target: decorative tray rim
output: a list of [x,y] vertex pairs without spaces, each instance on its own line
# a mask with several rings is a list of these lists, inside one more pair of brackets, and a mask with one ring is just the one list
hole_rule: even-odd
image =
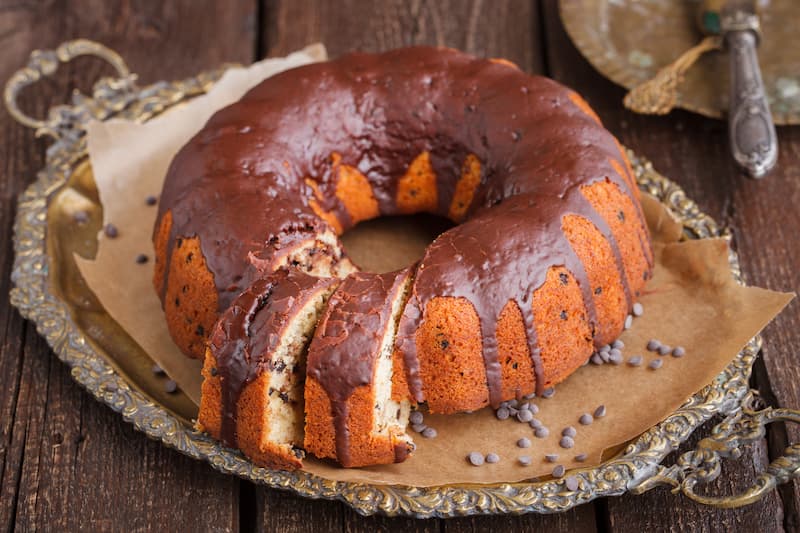
[[[747,385],[753,363],[761,346],[761,337],[754,337],[714,381],[686,401],[679,409],[626,446],[622,452],[598,466],[569,471],[579,481],[577,490],[568,490],[565,478],[513,483],[445,485],[425,488],[331,481],[303,471],[274,471],[255,466],[240,454],[187,426],[165,408],[150,399],[116,371],[73,320],[66,304],[51,292],[47,250],[47,200],[65,184],[74,165],[86,157],[86,142],[82,127],[90,120],[105,120],[112,117],[144,121],[189,98],[204,93],[217,81],[225,69],[205,72],[187,79],[138,87],[121,58],[103,46],[88,40],[64,42],[56,51],[33,52],[29,65],[15,74],[6,85],[5,100],[10,112],[19,120],[56,140],[48,149],[46,166],[19,198],[15,223],[11,302],[25,318],[31,320],[59,358],[70,367],[72,379],[146,435],[193,458],[205,460],[217,470],[272,487],[287,489],[305,497],[335,499],[345,502],[361,514],[407,515],[420,518],[509,513],[556,513],[599,497],[643,492],[664,483],[700,502],[721,506],[733,506],[751,502],[754,489],[759,495],[791,477],[790,465],[770,465],[755,488],[750,488],[751,500],[705,497],[694,494],[693,485],[715,479],[722,457],[737,456],[739,446],[763,436],[764,424],[779,419],[793,419],[782,410],[753,411],[754,395]],[[76,92],[71,106],[54,106],[45,122],[25,118],[16,106],[16,95],[22,88],[55,71],[56,64],[84,54],[101,56],[116,66],[120,77],[99,80],[90,98]],[[656,172],[650,163],[629,151],[640,188],[658,198],[683,223],[686,238],[731,237],[674,183]],[[683,454],[675,466],[665,467],[659,463],[697,428],[716,414],[728,417],[696,449]],[[729,259],[734,277],[742,283],[737,255],[731,250]]]

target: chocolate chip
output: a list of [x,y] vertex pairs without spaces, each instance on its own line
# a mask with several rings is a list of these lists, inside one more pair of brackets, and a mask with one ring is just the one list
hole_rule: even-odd
[[570,426],[566,427],[562,430],[562,436],[574,437],[577,433],[577,431],[574,427]]
[[644,311],[644,309],[641,303],[637,302],[635,303],[634,303],[632,308],[632,312],[635,317],[639,317],[643,315]]
[[623,211],[621,209],[619,212],[618,210],[617,217],[618,219],[623,222],[625,221],[625,216]]
[[138,254],[135,259],[136,263],[139,264],[143,264],[148,262],[148,256],[144,254]]
[[534,418],[529,422],[529,426],[533,429],[537,429],[541,427],[543,427],[543,425],[541,421],[535,418]]
[[525,410],[529,410],[531,405],[530,402],[524,402],[519,406],[520,411]]
[[555,394],[555,389],[552,387],[545,389],[542,394],[542,397],[547,399],[548,398],[552,398]]
[[666,345],[660,345],[657,350],[658,354],[663,356],[664,355],[670,354],[672,352],[672,348],[670,346]]
[[599,405],[595,410],[593,414],[593,416],[595,419],[604,417],[606,414],[606,409],[605,405]]
[[148,195],[145,199],[145,201],[146,205],[150,206],[154,206],[157,202],[157,198],[156,197],[152,195]]
[[468,456],[467,455],[467,460],[474,466],[479,466],[484,464],[485,458],[481,453],[477,452],[470,452]]
[[660,369],[663,364],[663,360],[661,359],[654,359],[648,365],[650,369],[655,370]]
[[88,223],[89,219],[89,214],[85,211],[78,211],[73,214],[73,220],[77,223],[82,225]]
[[425,438],[436,438],[438,434],[437,430],[431,427],[426,427],[421,433],[421,435]]
[[567,320],[568,319],[568,315],[566,310],[562,310],[560,314],[560,318],[563,320]]
[[633,316],[632,315],[628,315],[625,320],[624,325],[624,329],[627,330],[631,328],[633,320]]
[[631,366],[640,366],[642,363],[642,359],[643,359],[641,355],[633,355],[635,356],[631,356],[628,360],[628,364]]
[[486,463],[494,464],[499,462],[500,458],[499,455],[493,452],[491,452],[487,454],[485,459]]
[[526,455],[523,455],[518,457],[518,462],[523,466],[528,466],[532,463],[531,457]]
[[622,351],[620,349],[616,348],[612,348],[609,352],[609,356],[620,356],[622,355]]
[[677,358],[682,357],[685,355],[685,348],[681,346],[676,346],[672,351],[672,356]]
[[517,442],[516,445],[521,448],[528,448],[531,446],[531,442],[529,438],[523,437],[524,438],[520,438]]
[[566,273],[560,273],[559,276],[560,280],[563,285],[567,285],[569,280],[569,279]]
[[522,397],[527,400],[530,400],[536,397],[535,391],[525,395]]
[[109,223],[104,226],[104,233],[107,237],[111,238],[115,238],[118,237],[119,232],[116,226],[110,223]]
[[623,361],[623,357],[621,353],[612,353],[609,357],[609,362],[615,365],[620,365]]
[[580,425],[591,425],[593,421],[593,417],[589,414],[585,413],[580,416],[579,421]]
[[658,351],[658,349],[661,345],[660,341],[659,341],[655,339],[650,339],[647,344],[646,349],[649,351],[653,352]]
[[516,408],[520,405],[519,404],[518,400],[514,399],[513,399],[509,401],[508,402],[508,406],[511,408]]
[[426,429],[429,427],[427,425],[423,423],[418,423],[420,424],[413,424],[412,423],[411,428],[414,432],[421,433]]
[[585,453],[580,453],[575,456],[574,459],[577,462],[585,462],[587,458],[587,454]]
[[500,407],[496,412],[496,418],[500,420],[505,420],[509,418],[510,414],[509,409],[506,407]]
[[164,386],[165,391],[168,393],[173,393],[177,391],[178,387],[176,382],[172,380],[167,380]]
[[579,487],[578,478],[574,476],[568,476],[565,480],[565,485],[568,490],[572,491],[576,491]]
[[541,426],[537,428],[536,427],[534,434],[537,438],[547,438],[549,435],[549,430],[545,426]]
[[195,331],[195,334],[198,336],[204,336],[204,328],[202,325],[198,325]]
[[568,436],[564,436],[560,439],[559,444],[560,447],[567,449],[572,448],[574,445],[574,440],[572,437]]
[[421,424],[423,421],[424,417],[422,412],[418,411],[414,411],[410,413],[409,418],[409,422],[412,424]]
[[552,471],[552,473],[553,477],[557,478],[561,478],[565,473],[565,467],[562,465],[557,465]]
[[449,346],[449,341],[445,339],[440,342],[440,346],[443,350],[448,348]]
[[598,354],[600,353],[596,353],[591,356],[590,360],[592,364],[597,365],[601,365],[605,364],[603,358]]
[[513,407],[508,407],[509,414],[512,416],[516,416],[519,411],[519,410]]
[[519,422],[524,422],[522,423],[530,422],[533,418],[533,413],[532,413],[528,410],[521,410],[517,413],[516,417]]
[[535,404],[530,404],[528,410],[533,414],[537,414],[539,411],[539,409],[537,405]]
[[600,295],[602,292],[602,287],[596,287],[594,291],[595,296],[596,295]]
[[151,369],[154,374],[161,375],[165,373],[165,372],[158,364],[154,364]]
[[618,339],[617,339],[611,344],[611,348],[616,349],[621,349],[625,347],[624,342]]
[[212,367],[210,370],[210,374],[212,377],[216,377],[218,375],[218,371],[216,367]]
[[554,463],[555,462],[558,460],[559,456],[558,454],[546,454],[545,456],[545,460],[548,462]]

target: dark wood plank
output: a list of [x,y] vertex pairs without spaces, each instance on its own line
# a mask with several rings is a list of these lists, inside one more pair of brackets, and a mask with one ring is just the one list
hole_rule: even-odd
[[[318,40],[326,45],[330,56],[334,57],[353,50],[380,51],[403,46],[422,44],[455,47],[481,56],[509,58],[528,72],[542,72],[542,57],[537,6],[535,2],[512,0],[487,2],[475,1],[406,2],[399,0],[375,2],[361,0],[297,2],[287,1],[267,2],[265,17],[266,25],[263,56],[280,56]],[[451,531],[468,530],[595,530],[594,510],[590,505],[558,516],[487,517],[469,518],[444,521],[444,528]],[[343,513],[344,528],[349,531],[364,530],[416,531],[438,529],[437,521],[418,521],[377,517],[363,518],[347,508]],[[276,513],[283,517],[284,499],[280,497],[275,504],[265,503],[263,523]],[[330,516],[328,524],[335,522]]]
[[[0,117],[0,359],[0,524],[4,529],[16,525],[21,530],[73,530],[148,529],[230,530],[238,529],[238,482],[147,439],[81,390],[31,326],[8,306],[9,276],[12,258],[10,235],[16,197],[44,163],[45,140],[35,140],[32,133],[1,112]],[[84,37],[99,40],[120,52],[143,83],[186,76],[226,61],[250,62],[255,48],[255,2],[197,2],[189,0],[135,4],[90,0],[71,2],[21,2],[0,6],[0,81],[25,64],[32,48],[50,48],[69,38]],[[49,106],[67,101],[74,86],[87,91],[98,76],[112,73],[97,60],[83,59],[60,71],[54,80],[31,87],[22,98],[23,107],[34,116],[44,116]]]
[[[764,184],[743,178],[728,155],[726,124],[678,110],[665,117],[644,117],[624,110],[621,103],[625,91],[601,76],[583,59],[569,40],[559,19],[556,0],[546,0],[544,4],[550,75],[580,91],[598,112],[606,126],[628,146],[652,160],[655,168],[681,185],[706,213],[734,230],[748,281],[772,288],[785,290],[797,286],[798,279],[796,271],[782,280],[781,275],[798,263],[799,246],[789,233],[794,226],[784,217],[798,217],[790,201],[798,199],[797,167],[789,164],[797,154],[796,128],[791,135],[781,129],[782,168]],[[609,501],[609,522],[614,530],[642,531],[654,524],[690,524],[706,531],[738,527],[748,530],[774,531],[782,529],[783,503],[776,492],[751,507],[730,511],[701,509],[665,491],[659,491],[641,498],[626,497]],[[789,362],[792,356],[791,346],[798,346],[796,305],[766,330],[765,359],[770,367],[770,380],[782,387],[778,399],[781,404],[797,406],[798,374]],[[761,467],[767,444],[765,440],[754,447],[749,457],[731,465],[714,489],[728,493],[748,486]],[[783,209],[773,205],[778,200]],[[649,509],[646,517],[643,508]]]

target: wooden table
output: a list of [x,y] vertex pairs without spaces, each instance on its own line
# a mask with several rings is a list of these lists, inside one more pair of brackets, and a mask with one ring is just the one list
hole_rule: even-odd
[[[406,0],[325,2],[321,0],[177,1],[110,2],[102,0],[47,2],[0,2],[0,82],[25,63],[32,48],[51,48],[67,39],[84,37],[103,42],[121,53],[143,84],[188,76],[228,61],[247,63],[263,57],[283,55],[314,41],[324,41],[332,57],[354,49],[373,51],[420,43],[451,46],[484,56],[509,58],[527,71],[545,74],[578,89],[598,112],[606,126],[627,145],[650,158],[657,169],[682,185],[703,210],[733,231],[747,282],[784,291],[800,288],[800,128],[779,128],[781,157],[777,171],[761,182],[749,180],[738,172],[728,156],[725,124],[680,111],[661,118],[635,116],[621,107],[622,90],[596,73],[570,43],[559,19],[555,0]],[[43,165],[47,142],[0,111],[0,459],[0,524],[9,529],[86,530],[152,529],[181,531],[259,529],[297,531],[371,531],[552,530],[575,531],[800,531],[800,485],[796,481],[749,507],[735,510],[705,509],[662,489],[641,496],[604,499],[555,516],[487,517],[420,521],[379,517],[363,518],[339,502],[306,500],[226,476],[147,439],[79,388],[34,329],[7,303],[13,257],[11,239],[16,199]],[[800,344],[800,304],[794,303],[766,329],[763,356],[757,363],[752,383],[772,405],[800,407],[800,369],[796,354]],[[86,58],[62,69],[53,81],[42,82],[26,91],[22,105],[33,115],[42,116],[50,106],[67,100],[74,87],[87,91],[98,76],[112,73],[98,61]],[[766,439],[749,449],[739,461],[727,465],[711,491],[728,494],[749,484],[768,461],[790,442],[800,441],[798,427],[772,427]],[[709,427],[705,428],[686,445],[692,446]]]

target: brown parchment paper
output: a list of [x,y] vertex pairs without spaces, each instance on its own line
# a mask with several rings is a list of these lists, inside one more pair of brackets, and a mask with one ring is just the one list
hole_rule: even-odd
[[[586,365],[557,388],[554,398],[534,400],[540,410],[536,416],[551,430],[548,439],[536,439],[530,427],[512,420],[498,421],[489,408],[470,414],[447,416],[426,415],[425,422],[439,431],[436,440],[416,436],[417,451],[403,464],[345,470],[325,461],[307,460],[305,470],[336,480],[421,486],[462,483],[511,482],[549,474],[554,465],[543,460],[546,453],[559,453],[558,464],[575,467],[574,456],[584,452],[589,458],[581,467],[599,463],[603,451],[630,440],[673,412],[691,395],[712,381],[741,348],[789,302],[793,295],[736,285],[729,270],[726,242],[718,239],[679,242],[681,228],[655,199],[645,196],[643,203],[656,248],[655,274],[639,299],[646,311],[623,336],[625,357],[644,355],[643,366]],[[203,124],[213,111],[239,98],[254,83],[276,71],[325,57],[319,45],[281,60],[269,60],[225,77],[210,93],[143,125],[115,120],[88,126],[88,147],[104,211],[104,220],[120,227],[120,237],[111,240],[100,234],[96,260],[76,259],[86,281],[113,318],[153,357],[194,401],[199,403],[200,363],[183,357],[169,337],[159,301],[151,285],[152,261],[142,266],[133,261],[138,253],[153,254],[151,236],[156,208],[144,206],[145,196],[159,193],[170,158]],[[417,218],[392,218],[362,224],[343,238],[349,253],[363,268],[385,271],[404,266],[418,257],[437,229],[432,222]],[[655,372],[646,365],[657,356],[643,349],[650,338],[687,348],[684,358],[662,357],[665,365]],[[501,462],[474,468],[464,460],[470,451],[499,453]],[[558,447],[561,430],[570,424],[578,429],[574,448],[567,450]],[[585,427],[577,423],[581,413],[592,413],[598,405],[606,405],[608,415]],[[531,438],[533,447],[522,450],[514,444],[521,437]],[[528,454],[534,460],[529,467],[519,466],[517,457]]]

